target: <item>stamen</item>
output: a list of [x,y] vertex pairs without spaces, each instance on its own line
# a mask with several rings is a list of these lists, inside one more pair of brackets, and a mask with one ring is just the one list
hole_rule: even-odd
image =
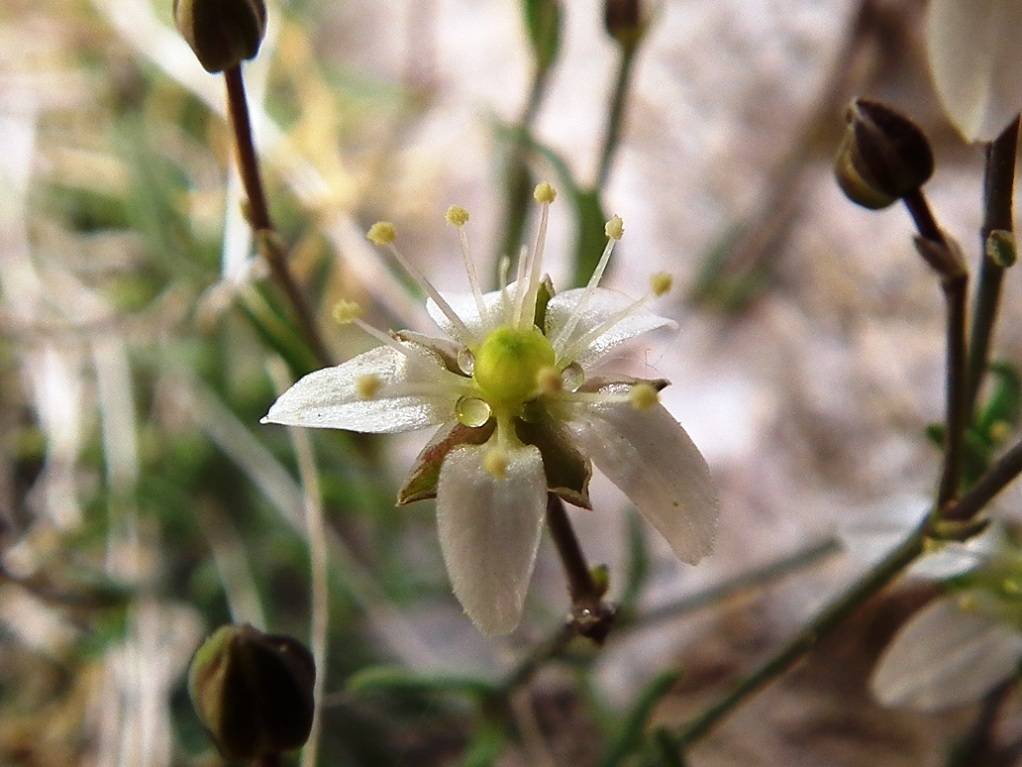
[[658,404],[659,400],[658,392],[654,387],[647,383],[639,383],[632,387],[629,397],[629,401],[634,408],[639,411],[646,411]]
[[486,452],[484,459],[484,468],[486,472],[496,479],[506,479],[509,464],[509,460],[507,452],[502,447],[493,447]]
[[436,304],[441,311],[454,326],[466,344],[475,345],[478,341],[472,333],[448,303],[418,269],[407,260],[394,244],[396,237],[396,230],[391,222],[378,222],[371,227],[367,233],[367,238],[375,244],[387,248],[405,271]]
[[557,368],[553,366],[547,366],[542,368],[537,372],[536,379],[536,384],[538,392],[542,395],[554,395],[559,393],[564,389],[564,384],[561,371]]
[[[333,317],[339,324],[353,324],[371,337],[406,356],[410,360],[417,363],[426,363],[429,369],[435,368],[440,372],[449,372],[432,357],[427,353],[398,340],[361,319],[362,309],[358,303],[346,300],[341,300],[333,307]],[[462,377],[451,374],[455,379]]]
[[459,239],[464,264],[480,318],[485,327],[490,327],[490,318],[484,302],[482,292],[474,265],[470,255],[465,225],[469,219],[469,214],[467,210],[459,206],[451,206],[447,211],[446,220],[458,229]]
[[[558,362],[565,360],[574,360],[580,352],[624,319],[633,314],[658,295],[654,289],[594,327],[574,342],[567,350],[557,353]],[[566,338],[565,334],[561,333],[558,337],[558,341]]]
[[356,390],[360,398],[366,400],[373,399],[383,385],[382,379],[378,376],[374,374],[360,375],[356,380]]
[[615,214],[605,225],[605,230],[608,240],[602,255],[586,287],[568,321],[553,341],[554,349],[560,351],[570,338],[582,316],[605,271],[616,242],[622,238],[624,231],[622,219]]
[[653,275],[650,279],[651,292],[657,297],[661,297],[669,292],[673,286],[673,276],[665,272],[661,272]]
[[[540,273],[542,268],[543,256],[548,225],[550,206],[556,197],[556,190],[549,183],[544,181],[537,185],[533,196],[541,206],[541,214],[535,242],[529,261],[529,266],[527,274],[527,287],[516,310],[514,325],[523,330],[531,327],[534,323],[535,307],[538,296]],[[525,308],[530,306],[531,312],[530,316],[525,316]]]

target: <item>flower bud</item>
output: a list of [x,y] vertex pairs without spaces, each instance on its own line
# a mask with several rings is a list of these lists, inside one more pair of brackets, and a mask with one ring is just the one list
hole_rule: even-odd
[[648,26],[648,19],[644,9],[642,0],[605,0],[604,7],[604,21],[606,32],[622,46],[627,48],[635,46],[641,39]]
[[934,159],[927,139],[916,124],[900,113],[881,103],[864,99],[855,99],[846,112],[846,130],[835,161],[835,175],[842,190],[851,201],[870,209],[878,209],[886,207],[921,187],[931,176],[934,168]]
[[264,0],[174,0],[173,13],[178,29],[195,54],[203,68],[212,73],[220,72],[253,57],[257,54],[265,32],[266,20],[266,10]]
[[315,675],[314,661],[308,650],[295,639],[282,635],[267,635],[248,625],[224,625],[206,639],[195,654],[190,665],[188,683],[191,700],[201,722],[223,756],[230,760],[249,760],[302,747],[310,733],[314,710],[313,686]]

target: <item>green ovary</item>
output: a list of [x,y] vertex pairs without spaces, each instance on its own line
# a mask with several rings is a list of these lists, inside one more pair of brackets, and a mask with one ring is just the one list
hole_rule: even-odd
[[473,378],[490,403],[512,408],[518,407],[533,396],[537,388],[537,375],[539,371],[555,364],[556,358],[552,345],[536,327],[526,330],[520,330],[509,327],[501,327],[490,333],[482,343],[475,355]]

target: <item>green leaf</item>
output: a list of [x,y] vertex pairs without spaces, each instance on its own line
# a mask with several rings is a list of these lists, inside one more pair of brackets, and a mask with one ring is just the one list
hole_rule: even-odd
[[559,0],[524,0],[523,7],[525,18],[526,30],[532,49],[537,68],[541,71],[549,70],[554,63],[559,52],[562,11]]
[[657,706],[670,691],[681,675],[676,669],[671,669],[660,674],[640,693],[617,735],[603,758],[599,763],[599,767],[615,767],[623,763],[626,758],[642,749],[646,739],[646,728]]
[[365,667],[348,678],[346,688],[348,692],[359,694],[373,692],[387,692],[401,694],[460,694],[486,701],[497,695],[497,688],[491,682],[475,677],[439,674],[423,675],[404,667],[391,665]]
[[1006,429],[1012,430],[1018,426],[1022,412],[1022,377],[1014,365],[1006,361],[990,362],[989,369],[992,379],[991,393],[976,418],[975,429],[993,444],[999,442],[998,435]]

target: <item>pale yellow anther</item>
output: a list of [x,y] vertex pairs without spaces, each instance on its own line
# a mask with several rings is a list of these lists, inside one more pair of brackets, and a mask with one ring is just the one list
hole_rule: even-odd
[[374,398],[384,383],[377,375],[371,374],[367,374],[358,377],[355,382],[356,391],[359,397],[364,400],[369,400]]
[[458,206],[450,206],[447,211],[446,216],[447,222],[458,227],[464,226],[469,221],[469,213],[465,208]]
[[1011,428],[1010,424],[1002,420],[997,420],[990,425],[988,433],[991,440],[996,444],[1004,442],[1011,435]]
[[629,402],[636,410],[643,411],[650,409],[659,402],[658,392],[654,387],[646,383],[640,383],[633,386],[629,394]]
[[1005,593],[1014,596],[1022,593],[1022,583],[1017,577],[1006,577],[1002,583],[1002,588]]
[[926,538],[923,542],[923,552],[927,554],[932,554],[941,550],[944,546],[944,542],[931,538]]
[[624,232],[623,221],[619,216],[615,215],[605,223],[605,233],[607,237],[614,240],[618,240],[622,239]]
[[396,230],[392,222],[381,221],[372,225],[368,231],[366,237],[375,244],[381,246],[392,244],[396,238]]
[[332,314],[335,321],[341,324],[348,324],[362,317],[362,309],[360,305],[354,301],[340,300],[333,308]]
[[536,377],[537,388],[540,393],[546,395],[551,395],[559,393],[563,390],[563,379],[560,370],[554,366],[545,366],[538,371]]
[[974,612],[977,608],[977,603],[975,597],[971,594],[964,594],[959,597],[958,602],[958,607],[965,612]]
[[653,275],[650,279],[650,286],[653,296],[660,297],[670,292],[673,286],[673,277],[669,274],[665,272],[661,272]]
[[499,479],[504,479],[507,475],[509,464],[508,454],[498,446],[489,450],[484,457],[484,468],[487,473],[493,477]]
[[557,193],[556,190],[550,183],[543,181],[536,186],[534,193],[534,199],[541,204],[549,204],[555,201]]

